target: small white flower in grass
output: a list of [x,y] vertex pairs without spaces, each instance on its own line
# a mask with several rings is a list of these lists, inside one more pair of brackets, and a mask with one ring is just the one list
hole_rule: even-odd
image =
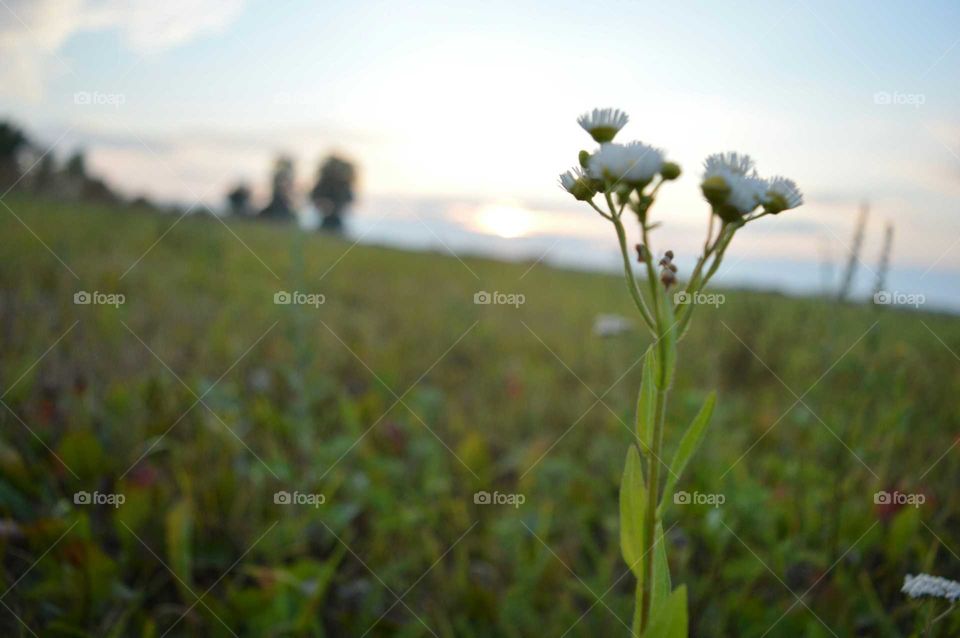
[[710,155],[704,162],[704,176],[701,188],[705,197],[713,206],[718,215],[727,222],[736,221],[759,206],[768,189],[768,183],[759,177],[754,168],[754,161],[747,155],[734,152]]
[[769,180],[763,204],[766,211],[775,214],[800,206],[803,202],[803,197],[801,192],[794,181],[784,177],[776,176]]
[[637,141],[624,145],[613,143],[602,144],[600,149],[589,158],[587,166],[589,176],[598,180],[608,180],[635,186],[646,186],[664,165],[664,154],[662,150]]
[[933,576],[926,574],[919,574],[915,576],[907,574],[901,592],[906,594],[912,598],[928,597],[943,598],[951,602],[957,602],[960,598],[960,583],[940,577]]
[[606,108],[604,109],[594,109],[590,112],[585,113],[578,117],[578,124],[593,137],[596,142],[601,143],[610,142],[629,120],[627,114],[618,109]]
[[577,199],[581,201],[586,201],[592,198],[596,192],[591,184],[589,179],[580,167],[575,167],[559,175],[559,184],[562,189],[570,193]]

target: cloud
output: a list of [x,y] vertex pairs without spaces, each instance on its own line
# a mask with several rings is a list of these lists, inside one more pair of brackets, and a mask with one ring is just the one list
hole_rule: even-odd
[[186,42],[199,36],[220,31],[237,18],[243,7],[244,0],[166,0],[162,3],[151,0],[6,0],[0,8],[0,58],[5,62],[0,68],[0,82],[9,92],[32,101],[40,100],[47,79],[56,73],[68,72],[71,66],[57,54],[72,35],[90,31],[117,30],[128,49],[139,55],[154,53]]

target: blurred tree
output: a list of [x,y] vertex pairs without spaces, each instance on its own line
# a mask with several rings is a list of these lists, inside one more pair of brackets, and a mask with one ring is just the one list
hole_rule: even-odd
[[275,161],[272,182],[273,195],[270,202],[259,214],[262,218],[287,221],[294,217],[293,199],[294,195],[294,162],[289,156],[281,156]]
[[52,153],[49,152],[42,156],[34,172],[32,183],[34,191],[45,193],[50,193],[55,187],[57,176],[57,168],[55,159]]
[[20,169],[18,162],[20,153],[30,145],[28,139],[21,129],[9,122],[0,122],[0,186],[5,190],[17,182],[20,177]]
[[317,183],[311,193],[311,198],[317,210],[322,216],[321,229],[333,232],[341,232],[343,225],[342,218],[347,206],[354,200],[354,190],[356,179],[356,169],[351,162],[336,156],[330,156],[320,166]]
[[251,189],[244,183],[240,183],[227,193],[227,202],[230,213],[236,215],[248,215],[250,211]]
[[65,165],[65,172],[70,178],[86,178],[86,165],[84,153],[82,149],[78,149],[70,156]]

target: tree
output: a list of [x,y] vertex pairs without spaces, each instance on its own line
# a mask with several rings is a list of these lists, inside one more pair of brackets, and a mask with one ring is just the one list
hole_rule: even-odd
[[20,180],[20,169],[18,162],[21,152],[29,146],[29,141],[23,131],[13,124],[8,122],[0,122],[0,185],[5,189]]
[[64,169],[67,175],[72,178],[86,178],[86,165],[84,153],[82,149],[77,149],[70,157],[67,161]]
[[287,221],[294,217],[293,199],[294,195],[294,163],[290,157],[282,155],[275,161],[272,182],[273,191],[271,201],[259,214],[261,218]]
[[248,215],[250,211],[251,189],[244,183],[239,183],[227,193],[227,201],[230,212],[235,215]]
[[347,206],[354,200],[354,190],[357,171],[351,162],[336,156],[330,156],[320,166],[317,183],[311,192],[311,198],[316,208],[322,216],[321,229],[333,232],[341,232],[343,224],[342,218]]

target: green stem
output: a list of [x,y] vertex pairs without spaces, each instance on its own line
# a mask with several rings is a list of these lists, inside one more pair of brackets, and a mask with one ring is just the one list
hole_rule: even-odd
[[[661,363],[659,367],[661,372],[661,377],[656,396],[652,449],[652,453],[648,460],[647,486],[648,490],[644,524],[644,537],[645,545],[643,557],[643,567],[641,609],[641,632],[645,631],[649,623],[652,604],[656,536],[660,487],[660,457],[662,453],[663,434],[666,410],[668,380],[666,366]],[[661,346],[661,362],[665,360],[664,346]],[[666,340],[661,338],[658,344],[664,344]]]
[[634,276],[626,240],[626,234],[622,223],[618,217],[613,217],[612,220],[616,230],[623,259],[626,282],[629,291],[648,328],[652,331],[656,332],[656,327],[653,317],[644,300],[639,290]]

